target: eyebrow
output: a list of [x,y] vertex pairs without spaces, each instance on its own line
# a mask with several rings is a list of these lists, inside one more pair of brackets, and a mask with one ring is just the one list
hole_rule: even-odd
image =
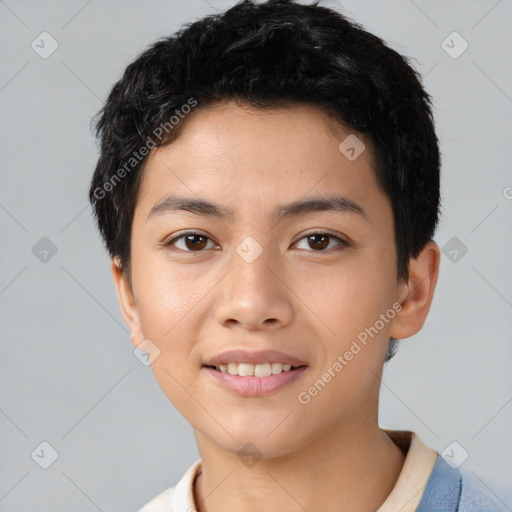
[[[279,220],[285,218],[313,212],[332,211],[343,213],[354,213],[367,218],[366,214],[362,207],[350,199],[342,196],[323,196],[276,206],[273,212],[273,217]],[[154,205],[147,217],[146,223],[152,218],[166,215],[182,211],[185,211],[200,215],[217,217],[223,219],[229,219],[235,216],[234,211],[222,205],[210,202],[206,200],[169,195],[160,202]]]

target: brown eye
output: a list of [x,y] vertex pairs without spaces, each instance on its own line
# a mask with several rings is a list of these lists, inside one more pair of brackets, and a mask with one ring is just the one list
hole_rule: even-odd
[[311,233],[302,238],[298,243],[299,245],[303,240],[307,240],[307,245],[306,249],[313,249],[314,252],[329,252],[325,249],[327,249],[333,240],[338,242],[337,246],[333,246],[333,250],[342,250],[349,246],[349,243],[339,237],[327,232],[318,232],[316,233]]
[[[208,241],[212,242],[210,238],[200,233],[196,232],[187,232],[175,238],[164,244],[166,246],[173,246],[182,251],[187,252],[201,252],[207,247]],[[181,247],[177,246],[178,242],[181,242]]]
[[311,248],[316,249],[321,249],[319,250],[325,249],[329,244],[330,235],[318,234],[314,234],[312,235],[308,235],[308,242]]
[[184,239],[186,247],[191,250],[195,250],[196,249],[200,250],[204,248],[207,244],[206,243],[206,237],[199,235],[195,234],[197,235],[186,235]]

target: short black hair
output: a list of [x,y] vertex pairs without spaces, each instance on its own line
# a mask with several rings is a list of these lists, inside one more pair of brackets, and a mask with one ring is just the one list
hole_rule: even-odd
[[[243,0],[222,13],[210,15],[186,25],[172,35],[157,40],[128,65],[122,77],[113,87],[104,106],[95,116],[95,133],[100,142],[100,154],[89,189],[89,198],[104,243],[111,257],[118,261],[131,284],[130,257],[130,236],[135,206],[144,166],[150,149],[168,144],[177,138],[186,122],[186,113],[192,108],[210,107],[222,101],[231,100],[258,108],[269,109],[303,104],[316,106],[344,126],[369,138],[374,149],[375,167],[379,185],[390,200],[393,209],[398,279],[406,279],[409,271],[409,258],[417,256],[434,235],[439,216],[440,200],[440,156],[432,111],[432,100],[422,86],[420,77],[406,58],[387,46],[385,42],[339,12],[319,5],[319,0],[307,6],[291,0],[269,0],[263,3]],[[397,340],[390,339],[385,361],[392,358],[396,350]]]

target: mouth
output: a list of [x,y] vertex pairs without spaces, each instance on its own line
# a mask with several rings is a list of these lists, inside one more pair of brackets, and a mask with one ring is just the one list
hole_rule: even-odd
[[213,381],[224,389],[236,395],[246,397],[262,397],[276,392],[291,384],[299,378],[308,369],[308,365],[302,365],[296,366],[288,364],[278,363],[259,363],[257,364],[230,362],[217,365],[203,365],[203,369]]
[[253,377],[251,376],[262,378],[293,371],[299,368],[305,367],[307,365],[297,365],[297,366],[275,362],[270,363],[258,363],[260,364],[244,363],[231,362],[217,365],[205,365],[205,367],[210,368],[218,372],[235,376],[248,377]]

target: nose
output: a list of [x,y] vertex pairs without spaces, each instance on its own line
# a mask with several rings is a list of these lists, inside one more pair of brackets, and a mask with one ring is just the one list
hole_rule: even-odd
[[277,329],[289,324],[293,316],[293,294],[281,265],[263,251],[254,261],[250,262],[245,259],[235,252],[233,256],[231,269],[219,285],[218,290],[219,294],[215,309],[216,321],[223,326],[228,328],[237,326],[249,331]]

